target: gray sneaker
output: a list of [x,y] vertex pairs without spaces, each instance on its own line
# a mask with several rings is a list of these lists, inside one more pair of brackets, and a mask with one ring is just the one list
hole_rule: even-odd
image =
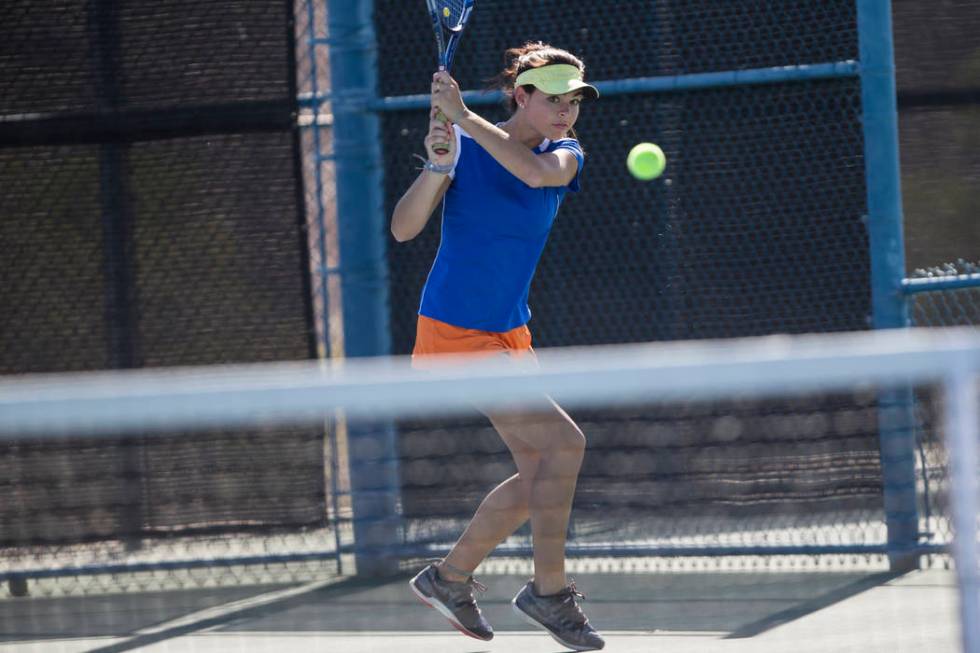
[[473,589],[485,592],[487,588],[470,576],[466,581],[460,582],[447,581],[439,577],[436,567],[431,563],[409,582],[412,590],[423,603],[438,610],[458,630],[464,634],[477,639],[487,641],[493,638],[493,629],[483,616],[474,598]]
[[598,650],[604,647],[605,641],[590,624],[576,601],[576,597],[584,599],[586,597],[577,591],[574,582],[556,594],[544,596],[534,594],[533,583],[529,581],[512,600],[513,611],[529,624],[545,629],[560,644],[576,651]]

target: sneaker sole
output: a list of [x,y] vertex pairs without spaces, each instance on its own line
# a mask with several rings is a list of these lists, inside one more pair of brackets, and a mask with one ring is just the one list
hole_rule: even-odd
[[428,607],[435,609],[447,619],[454,628],[463,634],[475,639],[482,641],[490,641],[492,635],[488,638],[482,637],[470,631],[457,620],[450,609],[435,597],[429,597],[422,593],[415,585],[415,577],[409,583],[411,590],[422,603]]
[[549,634],[553,639],[561,645],[576,651],[584,651],[601,650],[591,646],[584,646],[571,643],[563,640],[548,628],[526,613],[520,608],[516,601],[516,597],[511,602],[513,610],[517,616],[527,623],[543,630]]

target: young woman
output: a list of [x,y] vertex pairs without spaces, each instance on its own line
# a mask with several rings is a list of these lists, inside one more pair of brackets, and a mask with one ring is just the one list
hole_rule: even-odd
[[[457,83],[445,71],[433,75],[429,131],[424,142],[429,157],[422,172],[395,207],[390,228],[397,241],[409,241],[422,231],[438,203],[445,198],[440,247],[422,294],[413,359],[415,367],[425,367],[429,356],[444,353],[465,353],[477,356],[503,355],[534,363],[527,302],[530,283],[562,199],[568,190],[576,191],[585,156],[572,131],[584,99],[598,98],[596,89],[583,81],[584,65],[574,54],[540,43],[530,43],[506,52],[507,66],[496,80],[508,97],[511,119],[494,126],[464,106]],[[530,517],[533,537],[534,577],[512,600],[514,610],[525,620],[548,631],[558,642],[575,650],[601,649],[605,644],[576,603],[582,596],[565,576],[565,536],[575,487],[585,448],[585,437],[569,416],[553,401],[545,398],[538,409],[515,412],[484,411],[512,453],[518,472],[489,492],[450,554],[425,568],[410,583],[420,600],[438,609],[463,633],[487,641],[494,633],[475,603],[473,589],[486,589],[471,576],[482,560]]]

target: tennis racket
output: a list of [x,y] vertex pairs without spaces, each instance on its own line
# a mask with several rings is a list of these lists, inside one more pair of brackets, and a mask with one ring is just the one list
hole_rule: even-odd
[[[475,0],[426,0],[432,23],[437,45],[439,58],[439,70],[444,71],[449,71],[456,49],[465,26],[473,10]],[[443,155],[449,152],[450,148],[449,143],[435,143],[432,148],[438,155]],[[440,111],[437,116],[440,120],[445,121],[445,117]]]

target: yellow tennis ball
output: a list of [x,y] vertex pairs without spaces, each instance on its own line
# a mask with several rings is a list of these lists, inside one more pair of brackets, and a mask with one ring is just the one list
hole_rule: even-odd
[[443,9],[443,13],[444,17],[449,18],[451,14],[451,12],[449,8],[448,7],[444,7]]
[[644,142],[636,145],[630,150],[627,160],[627,167],[629,171],[635,178],[645,181],[651,180],[661,175],[666,165],[666,158],[660,147],[652,143]]

